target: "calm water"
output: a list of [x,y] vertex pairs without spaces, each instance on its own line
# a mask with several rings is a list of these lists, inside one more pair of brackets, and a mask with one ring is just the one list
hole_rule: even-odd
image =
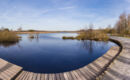
[[22,36],[22,40],[18,43],[14,44],[16,43],[11,44],[5,43],[4,44],[0,43],[0,58],[2,58],[10,62],[23,67],[24,69],[25,70],[38,73],[56,73],[69,71],[77,69],[82,67],[90,63],[94,60],[101,56],[108,51],[111,47],[115,45],[114,43],[110,42],[100,42],[85,40],[87,41],[71,40],[64,40],[63,41],[62,36],[75,36],[78,34],[72,33],[51,33],[47,34],[39,34],[39,38],[37,39],[29,39],[27,34],[20,35]]

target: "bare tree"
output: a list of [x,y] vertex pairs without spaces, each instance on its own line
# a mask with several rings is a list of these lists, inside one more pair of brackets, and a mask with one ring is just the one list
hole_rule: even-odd
[[93,24],[89,24],[88,28],[87,26],[85,30],[85,36],[86,34],[85,38],[89,38],[87,37],[92,38],[93,34]]
[[124,13],[120,15],[118,22],[117,22],[115,27],[116,27],[117,32],[121,34],[124,34],[127,29],[128,24],[127,23],[127,17],[126,13]]
[[18,31],[22,31],[22,27],[20,27],[16,30]]
[[130,35],[130,14],[128,14],[128,20],[127,18],[128,24],[128,32]]

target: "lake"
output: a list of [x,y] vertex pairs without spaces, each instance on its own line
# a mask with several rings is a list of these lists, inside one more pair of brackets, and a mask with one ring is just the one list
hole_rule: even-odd
[[85,66],[101,56],[107,52],[112,46],[116,46],[116,44],[111,42],[93,41],[87,40],[81,41],[83,40],[63,40],[62,37],[65,36],[75,36],[78,34],[74,33],[47,33],[45,34],[40,34],[39,33],[38,38],[28,38],[29,35],[27,34],[21,34],[20,36],[22,37],[20,41],[17,43],[7,44],[9,43],[0,43],[0,58],[4,59],[12,63],[20,66],[23,67],[24,70],[37,73],[57,73],[69,71],[81,68],[81,67]]

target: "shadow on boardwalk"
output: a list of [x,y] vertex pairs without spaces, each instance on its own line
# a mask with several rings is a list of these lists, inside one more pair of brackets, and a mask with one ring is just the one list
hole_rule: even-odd
[[123,50],[120,54],[114,61],[103,75],[101,76],[100,77],[101,80],[130,80],[130,39],[126,38],[116,37],[112,37],[112,38],[117,40],[121,42],[123,46]]

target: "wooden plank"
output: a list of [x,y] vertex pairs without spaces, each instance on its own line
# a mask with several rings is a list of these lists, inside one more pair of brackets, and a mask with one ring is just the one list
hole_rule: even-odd
[[33,73],[31,72],[30,71],[28,80],[32,80],[33,78]]
[[7,75],[11,78],[13,78],[15,73],[16,75],[20,69],[21,71],[21,68],[17,68],[16,66],[12,66],[10,67],[5,71],[3,72],[6,72],[6,76]]
[[78,75],[76,71],[72,71],[72,72],[77,78],[77,80],[82,80],[81,76]]
[[41,74],[41,80],[45,80],[45,74]]
[[10,71],[18,73],[18,72],[22,70],[22,67],[21,67],[14,65],[13,65],[11,70]]
[[53,74],[54,78],[53,80],[57,80],[56,74],[58,73],[55,73]]
[[[8,79],[9,77],[10,79],[11,73],[9,71],[10,67],[7,66],[10,64],[6,63],[8,64],[4,66],[6,67],[1,68],[2,70],[1,69],[0,73],[4,73],[0,75],[2,75],[2,76]],[[7,68],[9,69],[6,69]]]
[[69,80],[73,80],[73,78],[71,74],[69,73],[71,72],[66,72],[69,79]]
[[9,77],[3,72],[4,73],[0,73],[0,79],[3,80],[8,80]]
[[37,75],[37,79],[35,80],[41,80],[41,74],[39,72]]
[[86,71],[88,74],[90,78],[91,78],[96,74],[92,72],[88,67],[89,66],[85,66],[84,68],[85,70],[83,71],[87,70]]
[[55,78],[55,74],[52,74],[52,79],[55,80],[56,76]]
[[61,80],[65,80],[64,73],[59,73],[60,77]]
[[4,75],[4,77],[5,75],[7,79],[11,79],[9,78],[13,77],[13,73],[8,71],[10,70],[8,69],[6,71],[2,72]]
[[85,79],[90,79],[91,78],[91,74],[90,73],[87,69],[83,68],[79,69],[79,71],[87,78]]
[[32,80],[36,80],[37,74],[35,73],[33,73],[33,77]]
[[81,73],[79,69],[74,71],[77,72],[77,73],[80,77],[82,80],[86,80],[86,76],[85,78],[84,74]]
[[89,70],[93,75],[97,75],[97,71],[93,69],[89,64],[87,67]]
[[79,79],[74,75],[72,71],[70,72],[74,80],[75,80]]
[[45,74],[45,80],[49,80],[49,75],[47,74]]
[[49,76],[49,80],[54,80],[54,74],[48,74]]
[[0,69],[7,65],[8,63],[8,62],[2,59],[0,59]]
[[55,73],[56,80],[62,80],[60,78],[60,74],[58,72],[56,75]]
[[91,64],[87,67],[91,69],[91,71],[95,73],[96,74],[97,74],[101,71],[99,69],[92,64]]
[[69,79],[66,72],[65,71],[64,76],[65,80],[69,80]]
[[49,76],[48,75],[49,79],[50,80],[54,80],[52,78],[52,74],[48,74]]
[[25,80],[27,78],[28,72],[25,72],[24,75],[21,80]]
[[19,73],[20,72],[22,68],[13,64],[10,63],[2,59],[0,59],[0,79],[1,79],[5,80],[3,79],[9,80],[16,76],[18,72]]
[[23,76],[24,78],[25,72],[25,71],[20,72],[22,73],[14,80],[22,80]]
[[28,73],[25,75],[27,75],[25,79],[23,80],[29,80],[30,72],[26,72]]

